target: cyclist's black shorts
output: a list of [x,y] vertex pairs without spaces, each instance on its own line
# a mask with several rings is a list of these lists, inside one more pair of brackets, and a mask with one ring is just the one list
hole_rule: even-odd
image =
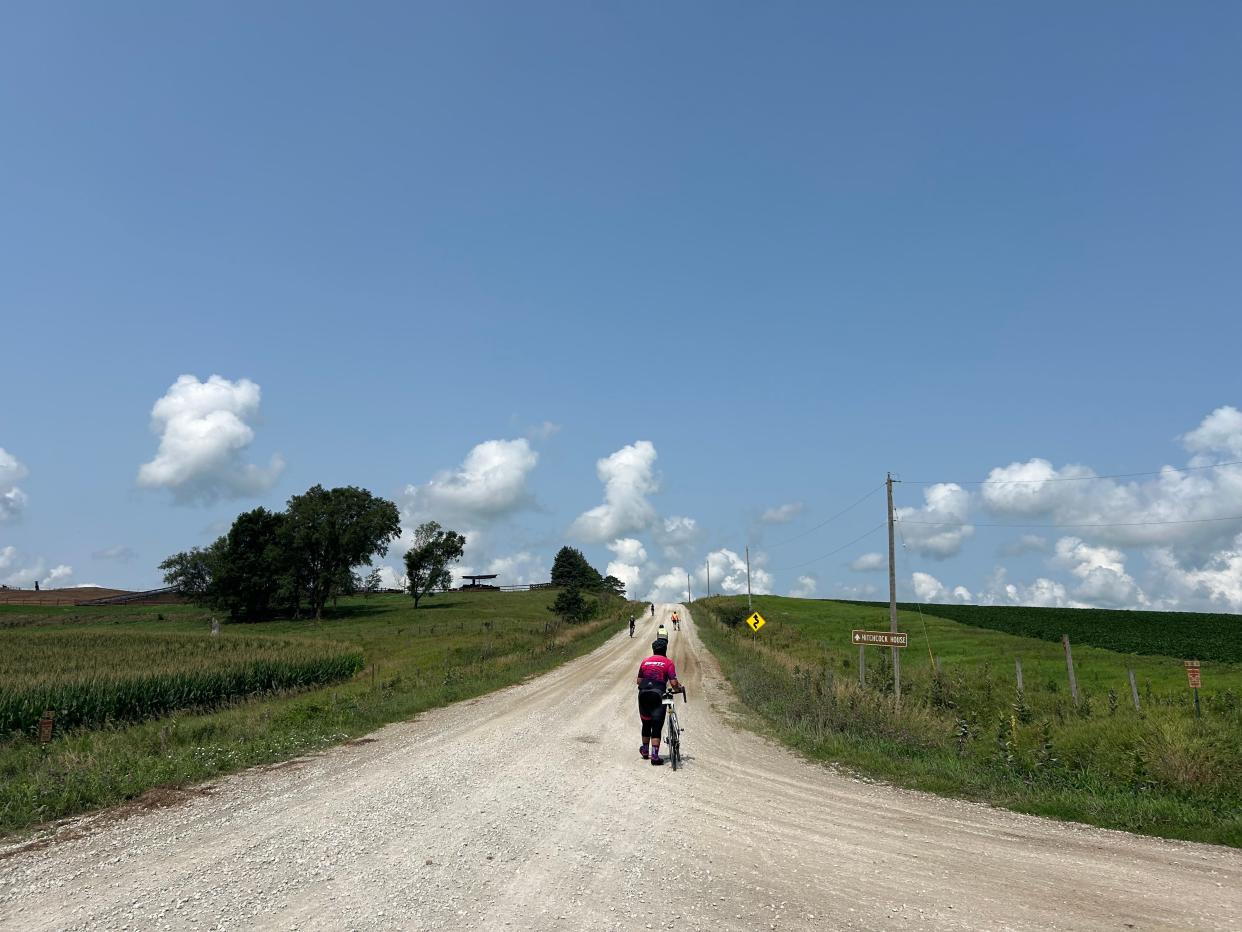
[[642,737],[659,737],[662,732],[665,719],[665,710],[662,693],[640,691],[638,695],[640,717],[642,721]]

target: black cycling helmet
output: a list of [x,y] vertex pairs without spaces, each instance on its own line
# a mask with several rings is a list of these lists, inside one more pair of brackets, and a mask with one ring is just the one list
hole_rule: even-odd
[[651,646],[654,654],[661,656],[666,656],[668,643],[667,639],[661,637],[653,641]]

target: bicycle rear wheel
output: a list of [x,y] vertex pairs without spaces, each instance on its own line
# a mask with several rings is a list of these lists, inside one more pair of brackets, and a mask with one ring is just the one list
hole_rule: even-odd
[[668,718],[669,722],[669,734],[668,741],[670,752],[670,762],[673,770],[675,771],[679,769],[681,763],[680,742],[680,730],[676,714],[670,707]]

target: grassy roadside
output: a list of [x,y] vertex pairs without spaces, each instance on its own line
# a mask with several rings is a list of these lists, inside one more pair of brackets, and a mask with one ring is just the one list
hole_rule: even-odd
[[[415,611],[409,598],[394,595],[342,600],[335,618],[321,622],[279,622],[225,627],[220,638],[242,638],[258,634],[339,642],[362,650],[367,666],[350,681],[312,691],[253,698],[209,714],[180,713],[135,725],[73,730],[59,736],[44,750],[28,738],[12,737],[0,743],[0,832],[12,833],[54,820],[135,799],[155,788],[184,785],[319,750],[431,709],[510,685],[594,649],[623,626],[632,609],[622,601],[606,615],[581,625],[546,632],[554,590],[525,593],[451,593],[436,597]],[[209,617],[197,609],[117,607],[63,610],[19,608],[0,611],[0,650],[4,645],[5,629],[91,630],[101,626],[112,632],[194,632],[208,638]]]
[[[717,620],[745,613],[745,600],[715,598],[692,605],[701,638],[717,658],[754,724],[812,758],[840,763],[855,771],[907,787],[987,802],[1023,812],[1166,837],[1242,846],[1242,670],[1236,665],[1213,665],[1205,675],[1204,715],[1195,720],[1179,659],[1118,654],[1097,649],[1075,651],[1085,701],[1077,706],[1069,699],[1059,645],[966,626],[946,619],[902,614],[901,629],[911,632],[911,647],[903,653],[903,705],[895,713],[887,651],[868,649],[868,687],[857,686],[857,649],[849,645],[850,628],[884,628],[874,607],[764,596],[757,606],[770,623],[758,637]],[[1141,713],[1129,706],[1127,668],[1134,668],[1140,684]],[[1014,656],[1021,656],[1026,673],[1024,693],[1019,697],[1014,684]],[[923,642],[931,645],[942,669],[937,674]]]

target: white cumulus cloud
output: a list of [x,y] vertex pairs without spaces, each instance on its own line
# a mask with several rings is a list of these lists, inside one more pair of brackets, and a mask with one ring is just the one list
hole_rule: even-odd
[[641,584],[648,558],[646,550],[639,540],[632,538],[619,538],[606,545],[615,557],[607,564],[605,575],[614,576],[626,584],[626,593],[633,596]]
[[871,572],[881,570],[885,568],[887,564],[886,559],[883,554],[876,552],[870,552],[861,555],[854,560],[849,565],[849,569],[856,572]]
[[1168,548],[1158,548],[1149,555],[1149,562],[1162,594],[1157,608],[1242,613],[1242,534],[1238,534],[1229,546],[1213,554],[1199,566],[1187,566]]
[[1182,441],[1187,450],[1203,459],[1201,465],[1219,461],[1219,455],[1223,454],[1233,459],[1242,459],[1242,412],[1231,406],[1222,406],[1211,413],[1193,430],[1183,436]]
[[570,534],[588,542],[601,543],[651,528],[656,520],[656,512],[647,497],[659,489],[654,470],[657,455],[654,445],[648,441],[637,441],[596,462],[597,474],[604,487],[604,502],[580,515],[571,525]]
[[137,484],[149,488],[167,488],[178,503],[205,502],[257,495],[271,489],[284,468],[284,461],[275,454],[266,468],[241,461],[255,436],[252,424],[259,416],[260,387],[248,379],[232,381],[214,374],[204,383],[192,375],[181,375],[151,409],[151,429],[161,437],[155,459],[140,466]]
[[1016,605],[1040,607],[1089,607],[1072,599],[1063,583],[1046,577],[1040,577],[1030,584],[1008,582],[1006,568],[998,567],[989,579],[985,587],[979,594],[979,603],[989,605]]
[[460,466],[455,469],[441,472],[425,485],[408,485],[405,491],[405,511],[409,521],[430,517],[439,520],[490,522],[533,504],[533,498],[527,487],[527,481],[538,462],[538,454],[524,437],[513,440],[487,440],[471,449]]
[[73,573],[72,567],[65,564],[59,564],[48,569],[46,561],[41,558],[27,559],[12,545],[0,548],[0,571],[6,571],[6,575],[0,578],[0,583],[13,587],[30,588],[37,580],[43,588],[56,588],[65,586]]
[[1064,537],[1056,542],[1054,563],[1070,571],[1079,581],[1072,593],[1075,599],[1091,606],[1111,608],[1131,608],[1149,605],[1149,600],[1125,569],[1126,555],[1118,549],[1102,546],[1093,546],[1076,537]]
[[673,566],[666,572],[657,576],[654,580],[645,598],[646,601],[657,603],[682,602],[686,599],[687,570],[681,566]]
[[793,502],[769,508],[763,512],[760,518],[760,522],[771,524],[779,524],[791,521],[803,512],[805,505],[801,502]]
[[652,536],[661,549],[666,559],[673,560],[687,559],[700,535],[700,529],[695,519],[687,516],[671,516],[656,521],[651,528]]
[[549,581],[550,573],[550,561],[543,558],[530,551],[525,550],[492,558],[487,561],[482,572],[498,576],[492,583],[499,585],[524,585]]
[[915,553],[938,560],[946,559],[959,553],[965,540],[973,535],[975,529],[968,522],[971,503],[970,494],[954,483],[938,483],[924,490],[925,505],[921,508],[896,508],[896,518],[900,522],[905,545]]
[[942,584],[940,580],[929,574],[917,571],[912,574],[912,583],[917,599],[922,602],[929,603],[969,603],[973,601],[973,594],[963,586],[956,586],[951,589]]
[[790,597],[799,598],[810,598],[814,596],[816,592],[818,584],[817,578],[813,573],[797,577],[797,584],[789,593]]
[[[739,594],[747,592],[746,562],[744,556],[725,547],[708,554],[705,564],[697,568],[694,573],[695,586],[706,592],[709,568],[712,593]],[[766,559],[763,554],[754,554],[751,561],[750,574],[752,594],[766,594],[774,591],[774,576],[762,566]]]
[[0,524],[16,522],[21,516],[27,502],[27,496],[16,483],[28,475],[28,470],[15,456],[0,447]]
[[1075,533],[1094,542],[1119,547],[1172,547],[1181,558],[1198,559],[1227,544],[1238,531],[1238,524],[1224,519],[1242,515],[1242,466],[1229,465],[1201,468],[1242,459],[1242,412],[1228,405],[1215,410],[1180,439],[1190,455],[1189,471],[1168,466],[1152,477],[1129,480],[1096,477],[1095,471],[1083,465],[1055,466],[1040,457],[992,470],[979,493],[985,508],[1001,518],[1034,519],[1073,528]]

